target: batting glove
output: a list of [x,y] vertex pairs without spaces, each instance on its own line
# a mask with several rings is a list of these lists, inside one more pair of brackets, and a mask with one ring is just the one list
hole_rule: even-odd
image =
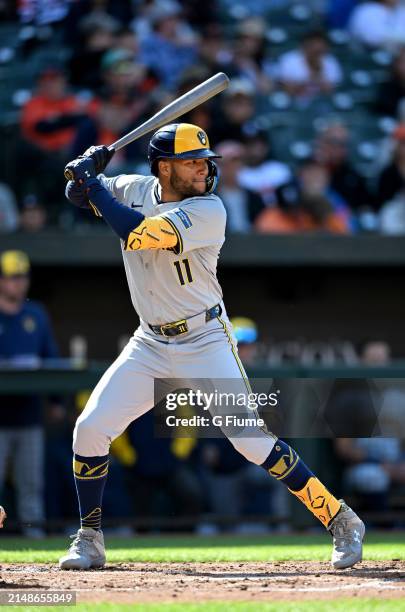
[[103,145],[99,146],[92,146],[87,149],[84,153],[82,157],[89,157],[94,160],[96,173],[98,174],[102,173],[115,153],[115,149],[110,150],[107,146]]
[[88,181],[92,179],[96,179],[97,177],[94,160],[90,157],[80,157],[70,162],[65,166],[64,175],[67,180],[72,180],[79,184],[85,188]]

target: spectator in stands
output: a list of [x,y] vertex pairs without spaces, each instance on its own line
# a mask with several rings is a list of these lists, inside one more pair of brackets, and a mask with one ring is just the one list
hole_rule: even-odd
[[308,160],[300,168],[296,179],[278,188],[276,192],[278,205],[266,208],[256,220],[255,227],[260,233],[288,233],[308,231],[323,231],[342,234],[350,232],[350,215],[348,207],[341,197],[332,190],[327,169],[314,160]]
[[200,30],[217,23],[218,21],[218,16],[220,8],[220,0],[204,0],[204,3],[199,0],[187,0],[186,2],[183,0],[182,3],[184,14],[186,21],[191,24],[192,27]]
[[194,64],[197,57],[198,40],[196,34],[186,22],[181,19],[181,6],[173,0],[169,2],[165,2],[156,5],[149,14],[153,29],[151,33],[145,35],[140,41],[140,62],[155,72],[164,87],[169,90],[174,91],[184,70]]
[[401,0],[376,0],[374,1],[367,1],[358,5],[354,10],[351,16],[348,27],[350,33],[354,40],[368,47],[375,48],[385,48],[392,51],[405,43],[405,7]]
[[351,14],[356,5],[359,0],[339,0],[337,3],[336,0],[326,0],[326,16],[328,28],[333,29],[338,29],[340,30],[346,28]]
[[147,67],[137,62],[133,52],[122,48],[115,48],[105,53],[103,57],[101,66],[102,70],[103,83],[102,96],[108,95],[127,95],[132,94],[134,98],[133,102],[137,102],[139,106],[145,106],[145,101],[143,98],[157,85],[157,79],[149,73]]
[[[348,491],[354,493],[360,497],[360,502],[364,509],[375,512],[388,509],[389,495],[393,487],[405,484],[405,455],[400,437],[372,437],[384,435],[388,432],[403,432],[405,423],[403,411],[404,395],[403,383],[398,387],[395,383],[381,386],[374,393],[374,399],[378,406],[376,426],[373,432],[369,433],[370,437],[342,438],[335,439],[335,447],[338,455],[345,464],[344,479],[344,485]],[[361,354],[362,364],[372,366],[385,366],[389,363],[391,356],[389,344],[382,341],[369,341],[364,346]],[[356,412],[356,407],[352,405],[351,409],[352,413]]]
[[334,121],[326,125],[326,126],[320,133],[314,144],[314,155],[317,161],[328,170],[330,178],[330,185],[333,190],[342,197],[349,206],[352,211],[360,211],[371,208],[373,203],[373,199],[364,179],[354,168],[351,163],[349,157],[349,151],[350,139],[348,130],[342,122],[338,121]]
[[380,207],[387,201],[391,199],[404,188],[405,176],[405,123],[397,126],[392,135],[392,141],[393,149],[391,162],[383,169],[378,179],[377,200],[378,207]]
[[380,212],[380,229],[383,234],[398,235],[405,235],[405,188],[398,192],[394,198],[385,204]]
[[392,62],[388,81],[381,84],[376,101],[376,109],[380,114],[390,116],[396,118],[399,116],[400,105],[401,101],[405,101],[405,45],[397,53]]
[[[291,0],[268,0],[244,0],[243,4],[237,6],[239,8],[244,10],[243,17],[247,17],[249,15],[265,17],[269,15],[269,10],[285,9],[287,10],[291,4]],[[235,3],[234,0],[220,0],[224,8],[230,13],[231,9],[235,7]]]
[[344,484],[349,491],[359,496],[360,500],[359,506],[364,510],[376,512],[388,509],[391,487],[405,484],[405,455],[399,438],[375,438],[341,438],[336,440],[336,449],[339,456],[346,463],[346,469],[344,473]]
[[[145,111],[151,112],[151,102],[148,95],[157,82],[150,79],[145,66],[135,63],[133,53],[124,49],[112,49],[105,54],[102,61],[103,76],[104,86],[98,107],[96,112],[81,122],[75,138],[72,144],[70,156],[74,157],[81,154],[90,146],[97,144],[110,144],[142,122],[146,120]],[[146,138],[135,141],[115,154],[108,168],[109,172],[133,171],[133,165],[137,160],[142,158],[146,145]]]
[[281,57],[276,72],[277,78],[289,94],[303,100],[308,101],[318,95],[330,93],[342,81],[342,71],[337,59],[329,53],[327,36],[322,30],[316,30],[305,34],[300,48],[286,52]]
[[223,202],[227,211],[227,231],[232,232],[249,232],[256,218],[264,208],[264,204],[262,198],[255,192],[240,185],[238,179],[240,171],[243,167],[245,156],[245,150],[243,145],[236,141],[225,141],[216,145],[216,152],[223,157],[218,160],[220,169],[221,179],[217,191]]
[[60,68],[55,66],[49,66],[41,71],[38,78],[36,91],[33,96],[23,107],[21,117],[21,130],[23,139],[21,143],[19,154],[20,162],[24,168],[24,176],[21,182],[40,195],[49,206],[57,204],[63,199],[60,183],[64,165],[69,160],[69,150],[79,124],[87,115],[93,113],[96,107],[95,103],[71,94],[67,88],[66,76]]
[[47,221],[47,216],[46,209],[35,194],[28,194],[23,199],[20,214],[20,229],[28,233],[35,233],[40,231],[45,228]]
[[214,74],[219,71],[225,71],[232,80],[235,76],[232,65],[233,54],[231,42],[226,35],[224,26],[219,23],[213,23],[202,30],[200,42],[198,48],[199,60],[207,69],[210,75]]
[[230,84],[221,97],[221,108],[214,118],[212,130],[212,135],[213,145],[225,140],[233,140],[242,141],[245,135],[250,123],[254,119],[256,109],[255,94],[255,90],[251,83],[245,79],[233,79]]
[[259,17],[251,17],[241,21],[236,30],[236,39],[234,42],[234,54],[232,67],[238,77],[246,79],[252,84],[258,94],[266,94],[271,90],[272,82],[269,76],[270,68],[269,62],[266,62],[266,23],[264,19]]
[[[11,458],[13,469],[13,481],[17,496],[17,509],[18,517],[25,525],[23,533],[34,538],[43,536],[44,510],[44,467],[43,463],[44,443],[43,421],[40,397],[36,395],[3,396],[0,417],[0,491],[4,485],[7,461]],[[15,368],[38,368],[44,359],[56,358],[58,354],[50,323],[44,308],[38,303],[26,299],[30,282],[30,264],[27,255],[20,251],[5,251],[0,257],[0,360],[4,366]],[[54,403],[54,412],[59,413],[64,409]]]
[[396,234],[401,234],[405,233],[405,123],[396,128],[393,134],[394,147],[393,158],[391,162],[383,169],[378,179],[377,198],[377,207],[381,208],[380,215],[381,230],[385,233]]
[[243,140],[245,147],[245,165],[241,170],[239,174],[239,183],[243,187],[259,194],[267,206],[273,204],[275,200],[275,192],[276,188],[290,180],[291,176],[291,172],[288,166],[281,162],[271,159],[271,152],[268,133],[264,131],[257,131],[249,135],[246,135]]
[[70,2],[70,0],[20,0],[18,3],[18,12],[20,19],[23,24],[34,24],[39,26],[55,24],[64,20],[68,13]]
[[[199,105],[187,113],[182,117],[182,121],[200,126],[205,131],[211,134],[213,130],[212,125],[218,103],[218,100],[214,97],[204,103]],[[179,97],[198,85],[205,80],[211,77],[213,73],[204,66],[199,65],[184,71],[175,95],[175,97]],[[173,101],[170,97],[168,101]]]
[[51,65],[41,71],[38,78],[36,91],[23,108],[21,119],[21,125],[22,133],[26,141],[32,144],[38,151],[54,155],[66,153],[73,139],[78,124],[91,109],[88,103],[71,94],[67,88],[66,76],[60,68]]
[[77,88],[88,89],[94,92],[99,92],[103,85],[103,78],[101,65],[104,54],[113,47],[116,40],[116,34],[118,31],[118,25],[116,21],[110,18],[104,19],[99,18],[95,23],[87,20],[79,23],[77,40],[74,41],[74,50],[68,65],[70,83]]
[[[95,115],[82,122],[72,145],[71,156],[73,158],[81,154],[90,146],[100,144],[111,144],[123,135],[134,128],[136,124],[142,123],[146,118],[142,115],[147,106],[147,99],[131,90],[118,93],[111,92],[103,97]],[[140,139],[123,148],[115,154],[108,167],[108,172],[114,174],[127,171],[133,171],[133,164],[142,157],[142,148],[145,144],[145,140]]]
[[133,3],[125,1],[109,0],[81,0],[71,2],[70,5],[69,13],[63,24],[64,28],[65,42],[68,47],[75,47],[78,42],[77,38],[81,33],[83,27],[86,31],[97,30],[101,27],[109,29],[115,33],[120,27],[124,27],[131,23],[134,11]]
[[0,233],[5,233],[14,231],[18,228],[19,220],[18,210],[15,195],[8,185],[0,182]]
[[139,51],[139,42],[133,30],[129,27],[123,27],[116,33],[115,37],[114,48],[119,49],[125,50],[132,53],[133,57],[136,57]]

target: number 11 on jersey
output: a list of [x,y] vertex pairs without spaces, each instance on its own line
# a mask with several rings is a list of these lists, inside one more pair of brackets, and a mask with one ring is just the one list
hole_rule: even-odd
[[[193,282],[193,279],[190,267],[189,260],[184,258],[182,261],[175,261],[174,263],[178,276],[180,284],[183,286],[188,282],[189,283]],[[183,270],[184,267],[184,272]]]

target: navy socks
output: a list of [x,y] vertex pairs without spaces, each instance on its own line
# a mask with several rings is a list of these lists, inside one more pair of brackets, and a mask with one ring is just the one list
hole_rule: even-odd
[[79,504],[81,528],[92,528],[96,530],[101,529],[102,503],[102,498],[108,472],[109,456],[84,457],[74,453],[73,462],[73,469],[75,482]]

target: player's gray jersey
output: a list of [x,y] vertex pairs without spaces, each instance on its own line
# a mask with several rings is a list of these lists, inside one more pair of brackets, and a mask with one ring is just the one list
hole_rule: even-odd
[[221,200],[215,195],[193,197],[185,199],[180,202],[169,202],[161,203],[159,198],[160,186],[157,178],[151,176],[131,175],[122,175],[110,178],[100,174],[98,178],[119,202],[140,212],[146,217],[162,215],[173,225],[179,240],[176,252],[166,249],[125,251],[122,241],[123,257],[132,302],[141,319],[150,324],[164,324],[193,316],[213,306],[222,300],[222,292],[216,276],[217,262],[220,250],[225,238],[226,212]]

